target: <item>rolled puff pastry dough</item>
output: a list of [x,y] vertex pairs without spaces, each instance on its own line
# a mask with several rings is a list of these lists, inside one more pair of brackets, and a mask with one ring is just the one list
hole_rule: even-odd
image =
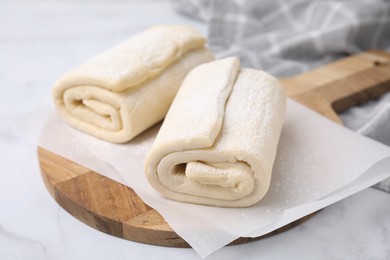
[[66,122],[84,132],[105,140],[118,143],[127,142],[146,129],[161,120],[166,114],[171,103],[187,73],[193,68],[200,64],[213,60],[213,55],[205,46],[205,40],[199,32],[188,26],[157,26],[149,29],[102,53],[69,72],[58,80],[53,89],[54,102],[60,113]]
[[238,58],[227,58],[198,66],[187,75],[168,113],[145,162],[145,170],[147,178],[151,185],[164,196],[177,201],[224,207],[246,207],[258,202],[266,193],[270,184],[272,170],[283,121],[286,98],[282,87],[277,79],[262,71],[250,69],[240,69]]

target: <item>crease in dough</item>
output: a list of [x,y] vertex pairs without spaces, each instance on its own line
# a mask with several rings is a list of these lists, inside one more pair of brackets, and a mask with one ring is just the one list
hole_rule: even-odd
[[215,61],[198,66],[187,75],[172,105],[148,155],[145,162],[145,170],[146,176],[151,185],[164,196],[177,201],[214,206],[229,207],[244,207],[252,205],[262,199],[268,190],[270,183],[272,170],[283,121],[286,98],[282,87],[277,79],[262,71],[250,69],[239,69],[239,59],[234,57]]
[[187,73],[196,66],[214,59],[213,55],[205,46],[206,41],[199,32],[188,26],[172,25],[174,26],[157,26],[140,33],[118,45],[92,58],[63,76],[57,81],[53,89],[54,102],[60,114],[65,121],[77,129],[104,140],[117,143],[127,142],[137,135],[164,118],[172,101]]

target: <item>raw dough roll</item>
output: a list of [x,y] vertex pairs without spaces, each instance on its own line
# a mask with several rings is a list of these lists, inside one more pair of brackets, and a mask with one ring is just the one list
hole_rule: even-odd
[[189,71],[198,65],[213,60],[213,54],[205,48],[205,40],[199,32],[188,26],[157,26],[149,29],[137,35],[89,60],[60,78],[54,87],[53,93],[55,104],[65,121],[76,128],[99,138],[112,142],[120,143],[128,141],[162,119],[165,115],[184,78]]
[[198,66],[187,75],[168,113],[145,162],[145,170],[147,178],[151,185],[164,196],[177,201],[224,207],[243,207],[252,205],[262,199],[269,188],[272,170],[283,121],[286,99],[283,89],[278,80],[264,72],[251,69],[240,69],[238,58],[227,58]]

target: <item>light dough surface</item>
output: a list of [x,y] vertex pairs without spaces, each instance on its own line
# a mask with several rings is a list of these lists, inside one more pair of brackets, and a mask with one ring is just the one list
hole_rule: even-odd
[[230,207],[243,207],[252,205],[264,197],[269,187],[274,160],[282,126],[286,99],[283,89],[278,80],[264,72],[251,69],[239,69],[239,60],[235,58],[228,58],[201,65],[191,71],[184,81],[170,109],[145,162],[145,173],[152,186],[164,196],[174,200],[185,202],[215,206]]
[[194,29],[188,26],[157,26],[143,32],[108,50],[87,61],[60,78],[54,86],[53,94],[56,107],[66,122],[82,131],[102,139],[112,142],[120,143],[128,141],[162,119],[166,114],[171,103],[187,73],[193,68],[200,64],[213,60],[213,55],[205,46],[205,39]]

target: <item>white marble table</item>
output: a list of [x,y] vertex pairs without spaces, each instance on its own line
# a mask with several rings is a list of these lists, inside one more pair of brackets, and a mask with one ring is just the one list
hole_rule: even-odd
[[[80,4],[75,2],[59,3],[46,1],[30,3],[0,2],[0,154],[2,169],[0,176],[0,259],[182,259],[198,259],[197,254],[191,249],[168,248],[135,243],[110,236],[95,230],[80,222],[59,207],[46,190],[41,179],[36,154],[36,147],[19,136],[12,121],[20,115],[50,100],[50,92],[52,84],[61,74],[92,55],[101,51],[141,29],[157,23],[191,23],[205,32],[205,28],[174,13],[167,2],[152,3],[148,1],[142,4],[118,2],[111,4],[103,2]],[[226,247],[210,256],[210,259],[235,259],[239,256],[244,259],[390,259],[390,194],[370,188],[323,210],[302,225],[276,236],[243,245]]]

